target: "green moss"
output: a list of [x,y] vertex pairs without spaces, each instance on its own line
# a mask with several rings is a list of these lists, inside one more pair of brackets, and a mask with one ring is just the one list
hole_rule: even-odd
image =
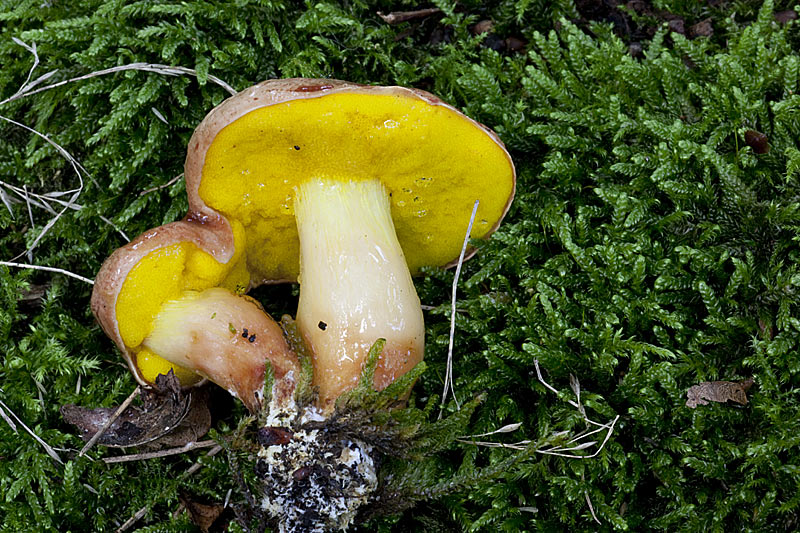
[[[70,152],[86,167],[82,192],[40,241],[35,240],[54,213],[20,203],[0,206],[0,258],[8,260],[35,244],[30,261],[92,277],[104,259],[128,237],[182,216],[187,205],[182,181],[142,195],[181,174],[187,140],[204,114],[228,95],[211,75],[239,90],[268,77],[327,76],[359,82],[411,85],[430,90],[496,130],[510,149],[519,170],[518,196],[504,225],[464,268],[458,294],[454,368],[456,393],[461,401],[483,394],[465,432],[478,435],[518,421],[522,428],[496,439],[546,441],[557,431],[581,432],[584,418],[568,403],[570,374],[579,377],[587,415],[603,422],[621,416],[614,434],[598,457],[582,460],[536,455],[503,470],[512,452],[453,443],[417,474],[428,482],[464,481],[477,469],[494,467],[505,472],[491,483],[466,484],[461,493],[420,503],[416,510],[376,523],[382,530],[688,530],[793,529],[798,521],[800,322],[800,201],[800,108],[797,28],[773,21],[773,3],[732,2],[704,13],[694,2],[658,2],[658,7],[696,19],[711,15],[715,36],[691,40],[662,28],[644,46],[643,58],[631,58],[626,41],[605,25],[571,24],[577,13],[571,1],[434,2],[444,14],[390,27],[375,14],[417,7],[415,2],[100,2],[0,2],[0,103],[25,83],[34,56],[11,39],[36,44],[40,63],[32,78],[59,69],[42,85],[137,61],[196,68],[197,77],[130,71],[94,77],[0,105],[0,115],[34,127]],[[110,406],[127,397],[135,384],[88,311],[91,287],[73,277],[0,267],[0,400],[60,454],[64,464],[55,463],[25,430],[0,421],[0,530],[111,531],[146,505],[150,507],[138,524],[160,532],[192,530],[185,518],[171,519],[180,490],[221,502],[237,485],[224,458],[195,455],[113,465],[75,456],[83,443],[57,413],[63,403]],[[14,125],[0,120],[0,181],[37,193],[74,190],[80,184],[74,170],[49,143]],[[428,305],[426,368],[411,401],[433,423],[445,375],[452,271],[431,271],[416,283],[423,303]],[[748,405],[684,406],[686,388],[703,380],[755,378]],[[469,29],[481,19],[493,19],[498,37],[523,37],[529,43],[522,53],[495,53]],[[294,311],[296,294],[283,287],[258,291],[273,316]],[[745,140],[748,129],[766,134],[771,150],[758,154]],[[238,408],[215,429],[228,437],[244,413]],[[535,358],[561,396],[552,395],[535,377]],[[196,459],[207,465],[188,478],[180,477]],[[95,447],[89,455],[96,459],[112,452]],[[43,285],[44,299],[29,299]],[[0,184],[8,198],[21,198]],[[602,525],[594,522],[586,497]]]

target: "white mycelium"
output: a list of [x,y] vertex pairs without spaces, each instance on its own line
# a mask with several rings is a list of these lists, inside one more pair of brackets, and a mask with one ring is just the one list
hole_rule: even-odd
[[378,482],[375,464],[372,458],[372,447],[357,440],[332,440],[319,423],[312,430],[306,427],[307,423],[319,422],[324,419],[314,407],[299,409],[293,399],[276,402],[274,393],[265,427],[259,431],[260,447],[256,471],[263,484],[261,507],[268,514],[278,520],[281,533],[322,532],[346,529],[352,522],[358,510],[376,489]]

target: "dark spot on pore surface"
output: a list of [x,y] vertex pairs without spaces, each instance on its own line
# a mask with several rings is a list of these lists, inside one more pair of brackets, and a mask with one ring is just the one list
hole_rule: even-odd
[[300,147],[297,145],[295,145],[293,146],[294,150],[300,150]]
[[251,343],[255,342],[256,338],[256,336],[257,335],[253,334],[249,336],[248,341]]
[[244,338],[248,338],[249,333],[247,328],[244,328],[243,330],[242,337]]
[[327,327],[327,325],[325,322],[321,321],[318,324],[319,329],[323,331],[325,331]]

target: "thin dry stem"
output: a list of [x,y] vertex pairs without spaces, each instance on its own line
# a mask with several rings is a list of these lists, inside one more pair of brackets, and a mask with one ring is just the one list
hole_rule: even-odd
[[[141,508],[130,518],[116,530],[116,533],[123,533],[129,529],[149,511],[156,499],[160,498],[163,494],[163,491],[153,502]],[[199,461],[190,467],[181,477],[182,480],[191,475],[203,466]],[[206,457],[211,457],[217,454],[223,449],[222,446],[216,445],[206,455]]]
[[139,196],[143,196],[152,192],[166,188],[174,184],[180,179],[184,177],[183,172],[173,178],[165,184],[147,189],[139,193]]
[[455,331],[455,320],[457,309],[456,303],[458,282],[467,247],[479,204],[479,200],[475,200],[457,265],[452,286],[451,299],[451,316],[446,373],[443,392],[440,406],[439,419],[442,418],[449,390],[452,389],[453,397],[457,407],[460,411],[460,404],[455,393],[453,382],[453,350]]
[[5,403],[0,400],[0,407],[6,411],[12,416],[13,416],[17,423],[24,428],[26,432],[30,434],[45,450],[48,455],[60,464],[64,464],[60,457],[52,447],[28,427]]
[[14,262],[0,261],[0,265],[4,266],[37,270],[60,273],[87,283],[93,286],[94,281],[90,279],[68,271],[59,268],[36,265]]
[[109,464],[126,462],[147,460],[157,458],[185,453],[195,449],[206,448],[216,445],[216,442],[212,440],[205,440],[207,441],[192,442],[180,447],[166,449],[158,451],[104,458],[103,461]]
[[124,412],[140,391],[140,386],[137,386],[129,396],[119,407],[114,413],[92,437],[84,446],[79,453],[77,457],[82,457],[99,439],[107,430],[119,417]]

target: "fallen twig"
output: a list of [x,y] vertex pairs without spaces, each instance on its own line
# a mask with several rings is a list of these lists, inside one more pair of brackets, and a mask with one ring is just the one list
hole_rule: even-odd
[[214,440],[208,440],[204,441],[188,443],[184,446],[151,452],[142,453],[103,458],[103,462],[110,464],[135,461],[145,460],[185,453],[196,449],[212,447],[216,444]]

